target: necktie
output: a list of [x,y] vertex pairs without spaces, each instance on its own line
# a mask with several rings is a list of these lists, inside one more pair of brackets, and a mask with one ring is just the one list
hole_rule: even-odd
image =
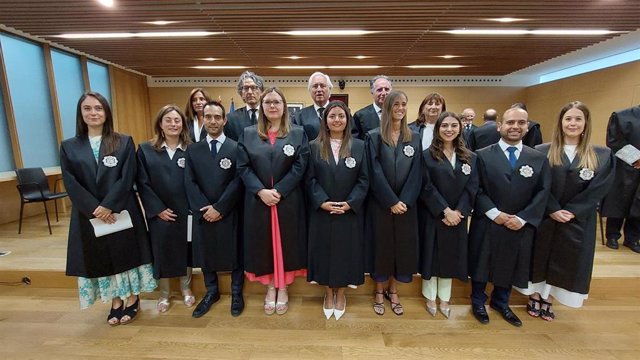
[[213,140],[210,142],[211,148],[211,153],[214,158],[216,157],[217,153],[217,140]]
[[256,115],[257,109],[250,109],[251,113],[250,119],[253,125],[257,123],[257,117]]
[[515,150],[516,152],[517,148],[513,146],[511,146],[507,148],[507,150],[509,153],[509,158],[508,158],[512,169],[514,169],[516,167],[517,159],[515,155]]
[[319,117],[322,118],[324,110],[324,108],[323,107],[319,107],[318,110]]
[[382,115],[382,109],[381,109],[379,110],[378,110],[377,114],[380,119]]

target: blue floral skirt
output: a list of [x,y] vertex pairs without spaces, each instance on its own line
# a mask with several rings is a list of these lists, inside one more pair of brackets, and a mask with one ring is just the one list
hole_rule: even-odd
[[92,306],[99,297],[103,303],[110,303],[113,298],[118,297],[124,300],[133,295],[138,295],[142,292],[152,292],[157,286],[157,282],[153,277],[153,269],[151,264],[146,264],[118,274],[96,278],[90,278],[78,277],[79,298],[81,310]]

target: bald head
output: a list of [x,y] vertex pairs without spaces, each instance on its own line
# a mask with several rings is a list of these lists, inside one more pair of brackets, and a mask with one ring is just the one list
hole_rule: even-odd
[[484,121],[496,121],[497,119],[497,111],[494,109],[487,109],[484,114],[483,117]]

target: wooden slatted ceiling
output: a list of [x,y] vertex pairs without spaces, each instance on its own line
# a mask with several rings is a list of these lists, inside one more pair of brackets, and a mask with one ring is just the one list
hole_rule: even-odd
[[[580,29],[594,28],[618,31],[634,31],[640,28],[640,0],[452,1],[326,0],[321,2],[307,1],[216,1],[176,0],[172,1],[116,0],[116,8],[106,9],[93,0],[42,1],[38,0],[2,0],[0,4],[0,24],[61,44],[152,76],[236,76],[241,70],[203,70],[190,68],[197,65],[244,65],[268,76],[307,75],[312,70],[280,70],[271,68],[278,65],[326,66],[331,65],[380,65],[382,69],[354,70],[332,69],[327,71],[334,75],[370,75],[380,73],[395,75],[503,75],[611,38],[618,35],[576,37],[558,36],[465,36],[445,34],[439,31],[466,28]],[[199,38],[76,40],[56,38],[61,33],[96,32],[187,31],[188,30],[223,32],[223,34]],[[380,32],[356,37],[293,37],[272,32],[308,29],[362,29]],[[459,69],[409,69],[402,67],[417,64],[447,65],[458,64],[466,66]],[[504,16],[524,18],[529,20],[511,24],[502,24],[485,20]],[[157,20],[181,21],[167,26],[148,25],[141,22]],[[445,53],[464,57],[447,60],[436,57]],[[371,56],[363,60],[348,58],[357,55]],[[302,56],[299,60],[282,59],[292,55]],[[200,60],[207,57],[221,58],[213,62]]]

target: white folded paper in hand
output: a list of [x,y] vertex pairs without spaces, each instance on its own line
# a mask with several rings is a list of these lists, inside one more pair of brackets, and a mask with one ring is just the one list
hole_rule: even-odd
[[623,147],[615,153],[615,156],[619,158],[628,164],[631,165],[640,159],[640,150],[630,144]]
[[90,219],[90,221],[94,229],[95,236],[99,237],[117,232],[128,229],[133,227],[133,225],[129,214],[127,210],[124,210],[120,213],[112,213],[116,219],[116,222],[112,224],[109,224],[98,218]]

